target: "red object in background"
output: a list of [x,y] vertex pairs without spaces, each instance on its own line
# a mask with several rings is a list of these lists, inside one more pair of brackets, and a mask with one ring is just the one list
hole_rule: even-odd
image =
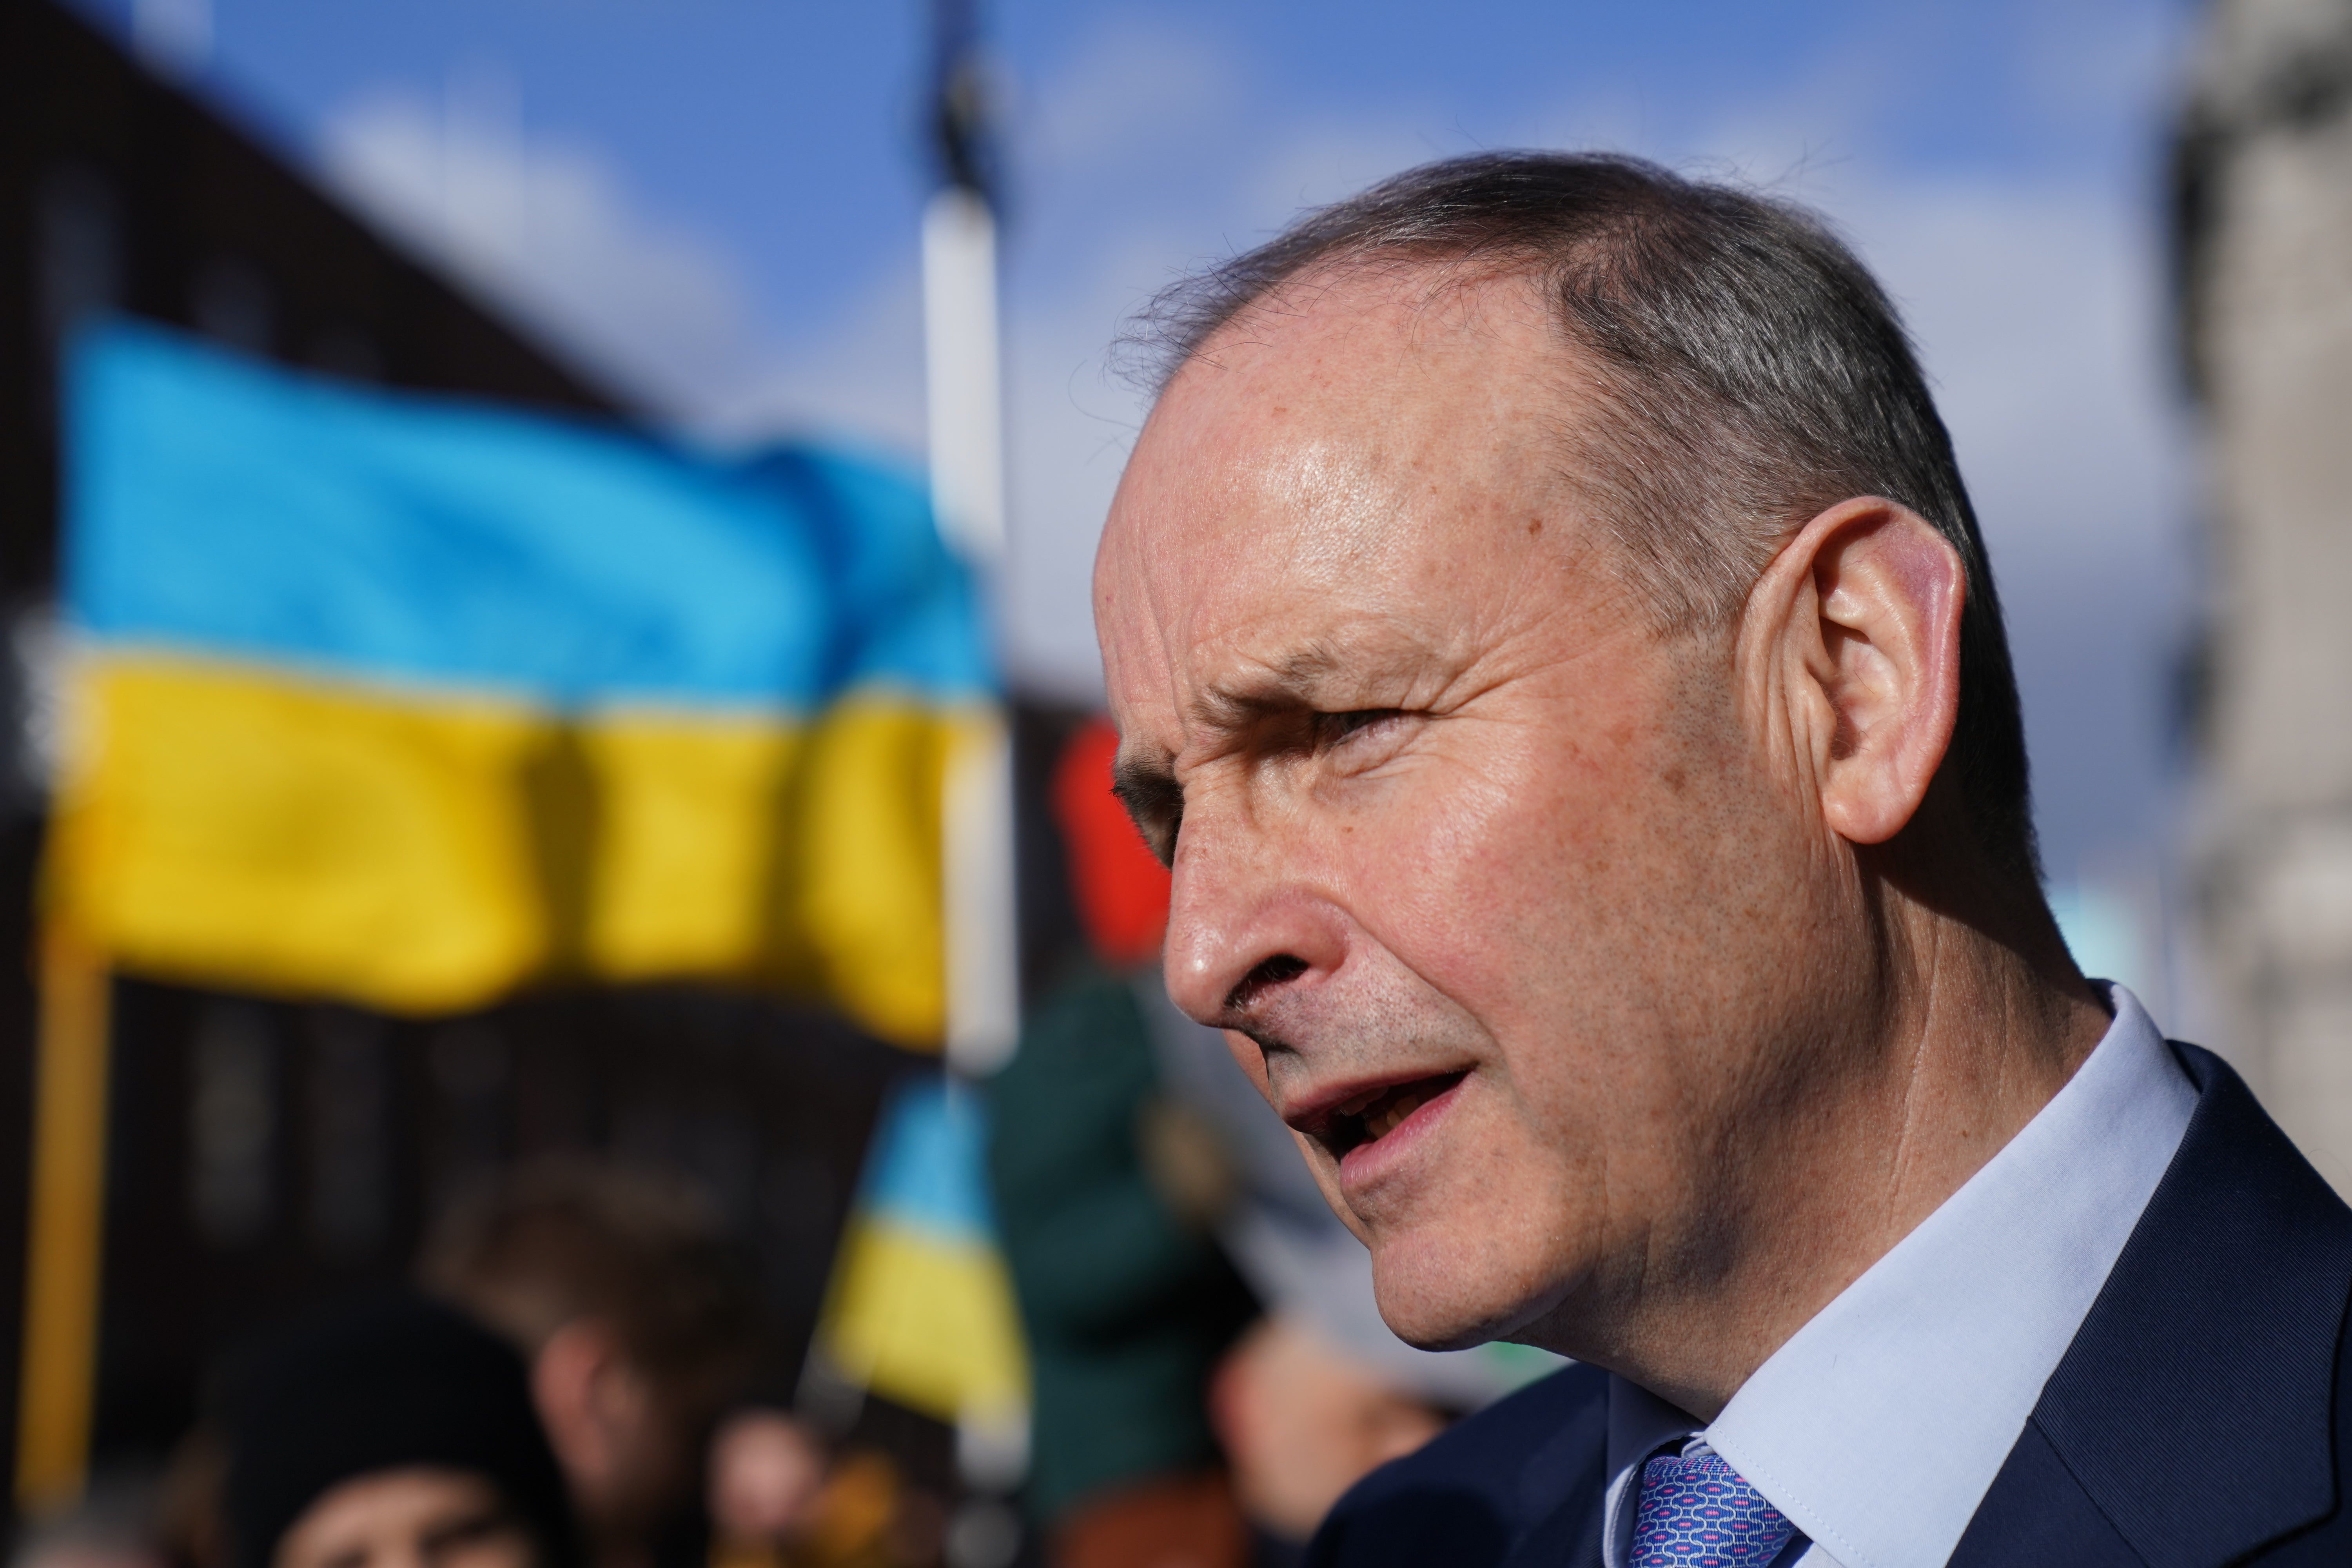
[[1052,808],[1063,837],[1080,921],[1098,959],[1114,967],[1129,967],[1150,961],[1159,953],[1169,910],[1171,874],[1152,854],[1110,788],[1118,734],[1108,721],[1094,719],[1074,732],[1055,764],[1051,791]]

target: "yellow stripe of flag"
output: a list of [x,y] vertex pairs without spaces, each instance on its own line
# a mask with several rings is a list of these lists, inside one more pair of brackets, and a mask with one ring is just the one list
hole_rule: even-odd
[[637,709],[593,713],[572,724],[527,704],[299,675],[277,668],[157,653],[86,655],[79,668],[47,883],[55,912],[129,968],[200,980],[228,974],[257,991],[343,996],[398,1013],[438,1013],[478,1006],[530,980],[570,973],[619,981],[706,979],[782,986],[832,999],[870,1033],[918,1049],[936,1047],[945,1014],[938,829],[940,794],[954,749],[984,734],[986,716],[875,691],[850,695],[803,726],[772,715]]

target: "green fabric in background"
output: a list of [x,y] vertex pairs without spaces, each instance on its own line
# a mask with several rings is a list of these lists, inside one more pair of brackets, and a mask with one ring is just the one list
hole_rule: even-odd
[[1028,1506],[1048,1526],[1094,1492],[1155,1476],[1197,1469],[1217,1460],[1203,1399],[1213,1365],[1255,1310],[1246,1291],[1211,1239],[1183,1226],[1153,1188],[1138,1152],[1137,1122],[1159,1090],[1146,1021],[1129,981],[1094,969],[1065,984],[1032,1014],[1013,1062],[990,1082],[992,1173],[1002,1230],[1032,1349],[1035,1400]]

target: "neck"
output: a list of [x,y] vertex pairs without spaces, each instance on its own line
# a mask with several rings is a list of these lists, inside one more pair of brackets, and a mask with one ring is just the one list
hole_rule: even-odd
[[1700,1418],[1711,1420],[1762,1362],[1957,1191],[2041,1110],[2095,1047],[2111,1022],[2100,994],[2077,973],[2036,892],[2023,916],[1990,926],[1963,903],[1922,899],[1868,868],[1881,960],[1864,1018],[1811,1022],[1793,1048],[1834,1054],[1838,1070],[1811,1078],[1802,1115],[1778,1114],[1779,1136],[1740,1154],[1717,1190],[1730,1234],[1713,1239],[1710,1266],[1680,1288],[1643,1289],[1620,1355],[1601,1360]]

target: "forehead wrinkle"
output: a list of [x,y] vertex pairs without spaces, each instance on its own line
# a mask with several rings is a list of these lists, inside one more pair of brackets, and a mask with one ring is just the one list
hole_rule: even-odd
[[[1184,637],[1168,598],[1176,588],[1146,565],[1132,521],[1123,527],[1116,511],[1107,529],[1097,563],[1095,597],[1099,645],[1105,665],[1106,694],[1118,721],[1121,757],[1140,742],[1137,731],[1151,722],[1150,713],[1137,710],[1137,699],[1171,715],[1181,713],[1181,655]],[[1109,634],[1108,624],[1124,626],[1127,636]],[[1144,634],[1144,647],[1132,647],[1139,630]],[[1139,685],[1152,689],[1149,693],[1133,689]]]
[[[1228,453],[1223,489],[1258,494],[1299,520],[1312,518],[1324,526],[1287,542],[1299,564],[1336,567],[1383,546],[1391,523],[1415,511],[1434,460],[1451,484],[1468,479],[1500,494],[1551,481],[1557,346],[1549,311],[1528,279],[1494,271],[1490,257],[1465,278],[1423,261],[1400,268],[1405,277],[1358,266],[1329,269],[1286,286],[1281,310],[1260,305],[1251,314],[1279,316],[1282,329],[1267,338],[1225,339],[1251,351],[1247,369],[1229,371],[1233,381],[1212,388],[1179,377],[1165,403],[1171,406],[1209,395],[1283,415],[1313,413],[1327,402],[1334,385],[1349,387],[1352,402],[1340,437],[1280,418],[1229,425],[1208,440],[1246,443],[1237,461]],[[1465,397],[1507,424],[1525,422],[1543,459],[1534,464],[1484,462],[1466,473],[1459,465],[1475,451],[1460,438]],[[1356,363],[1368,339],[1384,345],[1371,368]],[[1537,385],[1507,393],[1496,374],[1505,383],[1532,377]],[[1521,446],[1507,440],[1494,444],[1496,458]]]

